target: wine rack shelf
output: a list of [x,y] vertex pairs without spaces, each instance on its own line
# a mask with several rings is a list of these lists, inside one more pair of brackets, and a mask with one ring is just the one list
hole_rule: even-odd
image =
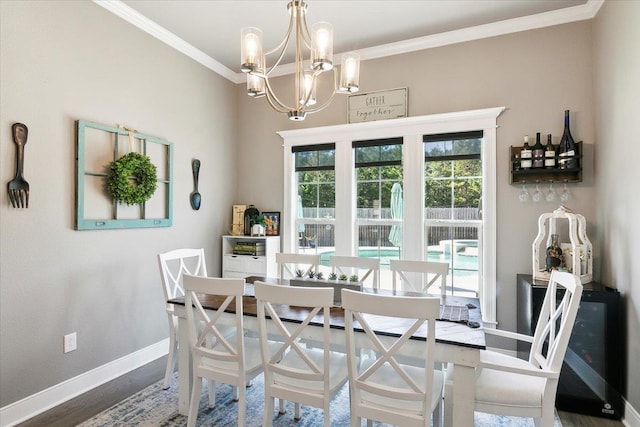
[[[550,168],[534,168],[524,169],[520,168],[520,152],[523,146],[510,146],[509,152],[510,158],[510,184],[520,184],[549,182],[560,183],[571,183],[582,182],[582,141],[576,143],[576,154],[575,156],[578,160],[579,167],[570,169]],[[556,155],[556,164],[558,164],[558,158]]]

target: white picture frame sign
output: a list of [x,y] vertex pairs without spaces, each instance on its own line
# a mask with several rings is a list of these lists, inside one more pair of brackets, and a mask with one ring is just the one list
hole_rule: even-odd
[[352,95],[348,97],[348,123],[356,123],[407,117],[407,110],[408,88],[398,88],[389,90],[379,91]]

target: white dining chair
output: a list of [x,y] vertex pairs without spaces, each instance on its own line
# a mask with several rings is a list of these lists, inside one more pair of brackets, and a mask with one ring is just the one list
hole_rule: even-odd
[[[551,275],[535,331],[532,336],[494,329],[485,329],[486,334],[523,341],[531,344],[529,358],[526,360],[494,351],[484,350],[480,352],[480,363],[477,373],[475,392],[475,410],[479,412],[533,418],[536,426],[550,427],[554,426],[554,414],[556,394],[560,372],[579,306],[583,287],[578,277],[570,273],[554,270]],[[447,372],[445,390],[445,410],[448,417],[455,409],[446,403],[453,390],[454,369],[450,364]]]
[[416,292],[429,293],[429,288],[435,285],[439,282],[440,292],[442,296],[446,295],[446,281],[449,267],[448,263],[407,260],[390,260],[390,269],[392,272],[392,282],[393,290],[413,291]]
[[[330,351],[330,309],[333,303],[333,288],[301,287],[293,287],[267,284],[257,281],[254,285],[257,304],[258,322],[264,374],[265,400],[263,426],[272,426],[275,399],[295,402],[295,418],[300,419],[300,403],[324,409],[324,426],[328,427],[330,419],[330,401],[347,381],[346,354]],[[322,316],[323,321],[322,332],[323,336],[322,347],[308,347],[301,338],[309,328],[321,328],[309,324],[317,316]],[[278,305],[288,305],[307,312],[306,318],[301,324],[285,323],[281,320]],[[273,351],[266,345],[269,335],[281,344],[277,351]],[[266,317],[270,318],[268,325]]]
[[279,278],[282,279],[287,279],[296,278],[296,270],[301,270],[305,278],[311,270],[317,273],[320,262],[320,256],[315,254],[283,253],[276,253],[276,262],[278,266]]
[[[205,260],[204,249],[197,249],[183,248],[161,253],[157,255],[158,262],[164,293],[165,301],[175,298],[184,296],[185,294],[182,282],[184,274],[207,277],[207,273]],[[178,344],[178,320],[174,312],[173,304],[166,303],[166,310],[169,326],[169,337],[170,341],[169,350],[163,385],[164,390],[168,388],[170,378],[175,368],[175,363]]]
[[[263,370],[258,337],[245,336],[243,318],[243,298],[245,283],[244,279],[213,278],[184,275],[185,304],[193,369],[193,380],[187,426],[191,427],[195,426],[199,407],[203,379],[207,379],[213,387],[209,392],[209,407],[215,407],[215,383],[220,382],[234,386],[235,398],[238,402],[238,425],[243,427],[246,413],[246,385]],[[216,311],[208,311],[203,308],[197,294],[222,297],[225,299]],[[230,336],[223,317],[225,309],[232,309],[235,313],[234,329],[236,333]],[[276,348],[275,344],[267,342],[267,348]]]
[[[413,297],[391,296],[342,289],[342,306],[345,311],[345,323],[349,378],[351,414],[351,426],[360,426],[363,418],[367,419],[369,426],[373,420],[385,423],[403,426],[429,426],[433,413],[433,426],[442,426],[443,373],[435,368],[435,321],[439,314],[440,297]],[[417,330],[426,326],[427,335],[420,366],[402,364],[398,356],[403,346]],[[375,332],[370,320],[380,321],[381,316],[388,317],[389,324],[395,318],[412,319],[405,327],[398,327],[398,337],[393,338],[391,342],[383,342]],[[359,352],[355,340],[356,334],[363,335],[355,329],[363,330],[367,340],[366,345],[359,341],[359,345],[370,346],[374,351],[368,353],[370,358],[358,361]]]
[[370,284],[370,287],[377,289],[379,288],[379,282],[380,266],[378,258],[373,258],[346,256],[334,256],[329,257],[329,264],[333,273],[340,275],[343,274],[350,276],[353,274],[357,274],[360,282],[367,286]]

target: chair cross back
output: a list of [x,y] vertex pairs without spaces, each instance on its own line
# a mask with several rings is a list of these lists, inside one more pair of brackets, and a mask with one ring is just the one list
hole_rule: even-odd
[[163,253],[158,254],[158,260],[165,292],[165,296],[166,300],[174,298],[181,297],[185,295],[182,283],[182,278],[184,274],[206,277],[207,273],[204,253],[204,249],[178,249]]
[[[272,425],[275,398],[295,402],[295,417],[299,419],[300,403],[324,409],[324,426],[329,427],[329,405],[332,397],[337,393],[347,380],[347,372],[344,354],[336,354],[330,350],[330,310],[333,303],[333,288],[313,287],[293,287],[268,284],[256,280],[254,287],[257,304],[258,324],[265,382],[265,407],[263,425],[267,427]],[[308,312],[300,325],[281,321],[278,311],[281,305],[300,307]],[[307,347],[305,330],[320,328],[311,324],[322,313],[323,321],[321,347]],[[280,336],[277,349],[268,349],[265,344],[269,333]],[[266,318],[271,318],[268,326]]]
[[361,374],[357,380],[362,388],[372,391],[376,388],[367,385],[367,380],[386,363],[390,365],[398,376],[402,378],[405,382],[412,390],[412,392],[393,391],[394,396],[401,395],[404,399],[413,400],[421,400],[424,390],[410,376],[406,371],[398,362],[395,357],[397,350],[408,341],[413,334],[424,324],[426,318],[417,319],[411,327],[407,330],[396,340],[392,346],[386,347],[371,328],[361,313],[355,312],[353,314],[355,319],[362,327],[374,348],[380,354],[378,359]]
[[350,275],[350,273],[355,269],[359,271],[362,270],[366,270],[363,276],[359,277],[359,281],[364,283],[370,276],[372,279],[372,287],[377,289],[379,286],[379,274],[380,266],[378,258],[353,257],[351,256],[332,256],[328,259],[333,273]]
[[[246,410],[246,384],[262,371],[262,363],[259,354],[257,339],[244,336],[243,305],[244,279],[198,277],[184,274],[183,280],[185,291],[185,307],[194,374],[194,382],[191,394],[187,427],[195,426],[201,396],[202,378],[207,378],[209,386],[209,407],[215,406],[215,391],[214,384],[218,381],[233,386],[238,404],[238,425],[244,425]],[[214,311],[204,309],[197,294],[204,294],[224,298],[219,307]],[[223,317],[228,317],[227,309],[234,312],[234,328],[229,329],[229,325]]]
[[[204,249],[197,249],[183,248],[161,253],[157,255],[165,301],[185,295],[182,280],[184,275],[207,276],[206,264],[205,260]],[[164,390],[169,387],[169,381],[174,369],[175,362],[174,360],[178,345],[177,333],[178,323],[177,318],[174,314],[174,308],[172,304],[166,303],[165,309],[168,318],[169,328],[170,347],[167,362],[163,386]]]
[[[441,295],[446,295],[446,280],[449,267],[448,263],[422,261],[402,260],[391,260],[390,263],[393,279],[393,290],[397,290],[398,282],[403,282],[403,290],[427,293],[429,289],[440,280]],[[412,277],[419,273],[420,280],[424,280],[424,276],[426,276],[425,283],[417,283],[416,279]],[[430,279],[428,275],[433,275]]]
[[[342,306],[345,310],[345,323],[351,398],[352,402],[352,419],[356,419],[357,426],[360,418],[374,419],[383,422],[401,425],[427,425],[432,414],[437,408],[437,416],[433,423],[438,426],[441,419],[442,374],[435,374],[435,319],[439,316],[440,297],[405,297],[363,293],[344,289],[342,293]],[[404,365],[398,359],[400,350],[417,331],[426,326],[428,339],[425,341],[424,364],[419,367]],[[376,332],[369,319],[379,321],[379,316],[408,319],[412,320],[398,330],[399,337],[384,336],[384,342]],[[370,346],[377,354],[374,361],[359,366],[355,359],[356,349],[355,336],[358,325],[364,332],[367,342],[364,346]],[[407,402],[411,405],[408,409],[403,402]],[[363,346],[362,338],[357,342]]]
[[[310,322],[318,313],[321,309],[319,306],[312,309],[304,320],[294,331],[290,332],[286,327],[270,302],[264,302],[265,313],[276,323],[277,328],[284,338],[284,341],[278,351],[271,355],[268,362],[275,373],[290,375],[299,379],[313,381],[321,381],[323,378],[323,373],[324,369],[318,366],[306,353],[298,340]],[[284,369],[277,363],[284,355],[287,351],[295,351],[305,364],[306,373],[297,369]]]
[[[219,329],[221,317],[229,306],[234,303],[233,308],[236,313],[242,313],[243,305],[242,296],[244,292],[244,279],[236,279],[197,280],[196,276],[184,275],[184,281],[186,293],[185,298],[185,303],[193,350],[203,357],[221,361],[240,363],[243,350],[242,340],[237,340],[237,333],[233,337],[236,342],[232,343],[227,339],[228,331]],[[212,315],[208,314],[197,297],[197,293],[211,294],[225,297],[224,301]],[[243,325],[243,316],[236,316],[236,329],[241,332]],[[210,348],[213,341],[217,344],[214,348]],[[200,330],[196,330],[196,324],[200,324]]]
[[[260,282],[256,282],[255,293],[258,304],[258,316],[260,324],[266,326],[264,319],[267,314],[275,324],[279,332],[284,339],[279,350],[272,355],[267,355],[262,359],[267,361],[272,371],[302,379],[316,381],[323,380],[324,367],[320,368],[309,356],[299,341],[302,334],[316,315],[322,310],[325,325],[329,325],[329,314],[333,301],[333,288],[315,288],[287,287],[276,285],[266,285]],[[274,307],[272,301],[277,304],[284,304],[311,308],[304,320],[292,332],[287,328]],[[304,362],[306,373],[299,369],[284,368],[277,363],[288,350],[296,352]],[[301,288],[305,292],[300,292]]]
[[279,279],[296,278],[296,269],[300,269],[303,270],[303,276],[307,276],[310,271],[316,271],[320,263],[320,256],[315,254],[282,253],[276,253],[276,262],[279,267]]
[[[190,327],[195,324],[196,316],[200,321],[201,330],[195,332],[194,351],[198,352],[201,356],[222,361],[239,363],[242,353],[242,346],[230,343],[226,337],[228,330],[219,330],[220,318],[231,304],[235,302],[233,309],[237,312],[242,312],[242,294],[244,290],[244,284],[242,280],[238,281],[234,280],[235,284],[230,282],[224,284],[227,288],[222,291],[218,288],[212,287],[210,283],[200,284],[191,282],[190,288],[187,292],[185,299],[186,306],[192,308],[187,310],[187,314],[192,313],[192,317],[188,317]],[[221,295],[232,293],[224,298],[223,302],[213,315],[209,316],[198,299],[195,293],[211,293]],[[190,282],[193,276],[185,276],[185,282]],[[219,344],[213,349],[209,348],[212,342]],[[235,327],[241,327],[241,323]]]
[[[529,359],[531,363],[543,369],[547,369],[559,372],[562,364],[579,305],[582,287],[577,285],[571,276],[559,274],[555,273],[549,282],[534,334]],[[560,301],[557,300],[559,284],[566,289]]]

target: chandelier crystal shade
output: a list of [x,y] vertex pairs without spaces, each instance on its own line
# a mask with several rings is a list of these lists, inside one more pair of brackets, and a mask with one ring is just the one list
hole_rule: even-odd
[[[287,113],[289,118],[296,121],[304,120],[306,114],[320,111],[328,106],[336,93],[348,94],[357,92],[359,88],[359,55],[353,52],[343,54],[340,76],[333,60],[333,26],[326,22],[319,22],[313,25],[310,32],[306,20],[307,4],[301,0],[293,0],[288,3],[287,8],[290,15],[290,23],[284,39],[272,50],[264,52],[262,31],[254,26],[241,29],[241,71],[247,74],[247,95],[254,97],[265,97],[271,107],[278,112]],[[290,106],[282,101],[275,94],[269,82],[269,76],[280,64],[291,42],[295,43],[295,48],[293,100]],[[316,98],[320,75],[333,70],[333,88],[329,96],[320,104]],[[266,62],[266,56],[277,53],[275,62],[268,68]],[[308,61],[304,56],[304,51],[308,51]]]

